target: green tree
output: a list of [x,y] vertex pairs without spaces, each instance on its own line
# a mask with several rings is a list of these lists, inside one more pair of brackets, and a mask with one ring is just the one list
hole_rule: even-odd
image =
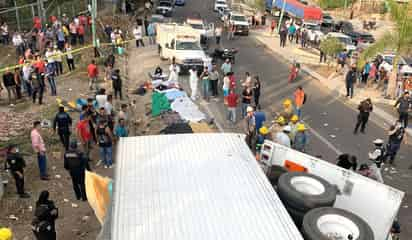
[[338,53],[344,50],[344,46],[343,45],[337,38],[329,37],[328,37],[320,43],[320,50],[329,57],[327,58],[328,66],[330,66],[331,58],[332,57],[336,56]]
[[358,68],[363,67],[366,62],[370,59],[375,57],[376,55],[385,50],[392,50],[395,56],[393,63],[393,69],[390,76],[388,86],[388,95],[393,98],[396,92],[396,80],[398,72],[398,64],[401,54],[405,53],[409,50],[412,43],[412,0],[405,4],[399,4],[393,0],[387,0],[390,15],[394,23],[395,27],[394,31],[389,31],[380,39],[371,46],[364,51],[360,56],[358,63]]

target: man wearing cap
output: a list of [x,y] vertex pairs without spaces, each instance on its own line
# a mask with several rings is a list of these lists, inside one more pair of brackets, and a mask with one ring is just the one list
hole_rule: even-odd
[[409,116],[408,112],[412,104],[412,103],[409,92],[407,91],[405,91],[405,92],[401,98],[397,99],[396,104],[395,102],[394,107],[398,107],[399,119],[399,120],[403,125],[403,127],[407,128],[408,126],[408,120]]
[[77,200],[87,201],[85,186],[85,170],[90,168],[88,166],[88,161],[86,157],[82,153],[77,150],[77,141],[73,140],[70,144],[70,149],[65,152],[64,157],[64,168],[69,171],[72,181],[73,187]]
[[347,97],[353,98],[354,89],[354,85],[356,82],[357,76],[357,72],[356,65],[354,64],[352,64],[350,69],[346,75],[345,80],[346,87],[347,93]]
[[381,167],[384,161],[385,155],[385,150],[384,145],[383,147],[384,141],[381,139],[377,139],[373,141],[374,146],[375,144],[375,149],[371,152],[367,155],[369,155],[369,159],[375,163],[371,165],[370,168],[377,180],[378,181],[382,183],[383,183],[383,180],[381,172]]
[[388,133],[389,139],[388,139],[386,159],[385,159],[386,161],[389,156],[389,164],[393,166],[395,166],[394,162],[396,155],[399,150],[402,141],[406,141],[405,129],[402,124],[401,122],[397,121],[395,125],[391,126]]
[[291,131],[291,127],[288,125],[287,125],[283,127],[282,131],[277,133],[275,137],[275,142],[279,143],[280,144],[290,148],[291,146],[291,141],[289,135],[288,135]]
[[256,124],[253,107],[249,106],[248,106],[246,110],[247,112],[246,116],[244,119],[244,131],[246,135],[246,142],[251,150],[254,151],[255,151],[256,133]]
[[24,190],[24,169],[26,166],[25,162],[23,158],[19,152],[17,147],[14,145],[10,145],[7,150],[6,165],[6,169],[9,169],[15,181],[17,192],[19,194],[20,198],[29,198],[30,196]]
[[261,148],[265,140],[269,140],[271,139],[269,129],[265,126],[263,126],[259,128],[259,132],[257,136],[256,145],[256,153],[260,153]]

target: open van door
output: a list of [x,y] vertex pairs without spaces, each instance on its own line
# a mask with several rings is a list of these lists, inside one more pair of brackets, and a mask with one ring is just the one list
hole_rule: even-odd
[[172,59],[174,50],[175,48],[175,39],[170,40],[172,41],[167,42],[163,48],[161,49],[160,56],[163,59]]
[[207,38],[211,38],[214,37],[214,23],[210,23],[207,25],[206,34]]

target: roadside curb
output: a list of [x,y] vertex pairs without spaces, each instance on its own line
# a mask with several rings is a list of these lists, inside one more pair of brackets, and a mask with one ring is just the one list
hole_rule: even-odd
[[[327,87],[330,90],[337,93],[341,97],[346,96],[342,92],[342,88],[338,88],[335,86],[331,86],[330,82],[334,80],[327,78],[322,76],[305,65],[307,63],[301,63],[301,70],[306,74],[317,80]],[[397,118],[388,113],[384,110],[378,107],[374,106],[374,109],[373,113],[383,120],[388,124],[391,125],[396,122]],[[281,58],[290,64],[293,62],[293,58],[285,56],[285,55],[278,52],[266,42],[259,37],[259,33],[253,32],[252,36],[258,41],[263,44],[266,48],[274,52]],[[407,134],[412,137],[412,129],[408,128],[406,130]],[[354,101],[356,100],[349,99],[349,103],[357,105],[359,103]],[[339,86],[339,84],[336,85]]]

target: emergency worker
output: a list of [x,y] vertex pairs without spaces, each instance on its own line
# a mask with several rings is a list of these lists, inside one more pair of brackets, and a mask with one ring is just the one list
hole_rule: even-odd
[[77,144],[78,146],[76,139],[70,143],[70,149],[64,153],[64,168],[69,171],[72,180],[74,192],[75,192],[76,198],[78,200],[86,201],[87,199],[85,187],[85,170],[90,168],[88,166],[88,161],[86,157],[82,153],[77,150]]
[[382,139],[377,139],[373,141],[374,147],[375,147],[373,151],[369,153],[369,159],[374,163],[370,166],[370,170],[374,173],[373,174],[379,182],[383,183],[383,180],[381,172],[381,167],[384,161],[385,155],[385,147],[383,146],[384,142]]
[[285,99],[283,102],[283,108],[281,113],[279,114],[285,118],[286,122],[290,122],[289,121],[293,115],[294,114],[294,110],[292,102],[290,99]]
[[32,222],[32,230],[37,240],[56,240],[56,235],[55,222],[58,217],[58,210],[53,201],[49,200],[49,191],[42,191],[37,202],[36,201],[36,206],[34,214],[34,218]]
[[72,120],[69,114],[65,112],[64,107],[65,106],[59,106],[59,110],[55,117],[55,118],[53,122],[53,129],[56,133],[56,127],[61,142],[65,148],[67,151],[69,147],[70,136],[71,132],[70,129],[72,124]]
[[15,145],[10,145],[7,150],[6,165],[6,169],[9,169],[15,181],[17,192],[21,199],[22,198],[30,198],[30,195],[25,192],[24,187],[24,169],[26,166],[25,162],[18,149]]

